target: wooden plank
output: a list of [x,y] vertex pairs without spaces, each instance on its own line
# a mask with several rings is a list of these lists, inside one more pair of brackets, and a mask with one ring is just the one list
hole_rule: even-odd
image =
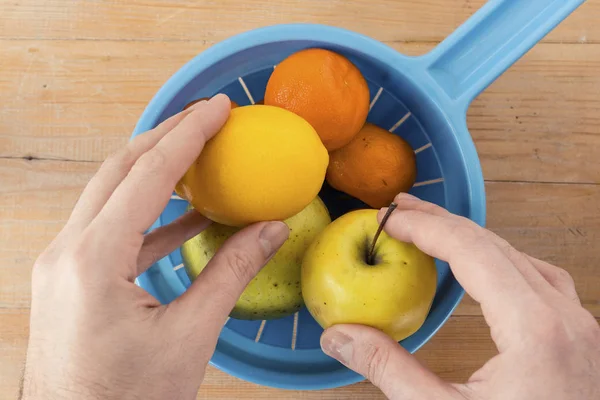
[[[259,0],[248,2],[233,0],[188,1],[184,0],[76,1],[70,0],[19,0],[0,3],[0,186],[0,358],[0,398],[15,398],[26,346],[31,264],[64,224],[82,188],[97,169],[101,160],[124,144],[144,106],[166,79],[189,59],[212,44],[243,31],[277,23],[318,22],[362,32],[411,56],[425,53],[467,19],[486,0],[381,0],[375,3],[364,0]],[[600,26],[596,23],[600,10],[600,2],[587,2],[478,98],[468,111],[469,126],[480,154],[487,183],[490,228],[526,252],[562,266],[572,273],[584,304],[596,317],[600,317],[600,270],[596,265],[600,255],[595,245],[600,237],[600,160],[596,154],[600,144],[599,116],[600,104]],[[468,297],[440,332],[417,356],[445,379],[461,382],[495,352],[478,306]],[[368,383],[326,392],[283,392],[250,385],[209,367],[199,399],[293,399],[382,398],[381,393]],[[23,157],[77,161],[25,161]]]
[[29,326],[29,309],[5,309],[0,306],[0,354],[2,358],[0,365],[0,398],[5,399],[16,399],[23,369],[27,345]]
[[[425,2],[417,0],[382,0],[375,2],[364,0],[345,1],[341,0],[322,1],[318,0],[261,0],[249,2],[242,2],[235,0],[218,0],[190,2],[185,0],[133,0],[121,2],[112,1],[23,0],[16,2],[0,2],[0,38],[58,39],[167,40],[188,40],[193,37],[210,42],[219,41],[232,35],[262,26],[285,23],[305,22],[327,24],[357,31],[383,41],[440,41],[484,4],[486,0],[432,0]],[[598,2],[587,2],[552,33],[546,40],[558,42],[600,42],[600,29],[593,18],[600,13]]]
[[[598,263],[600,252],[596,244],[600,239],[600,185],[542,184],[510,183],[490,183],[486,183],[488,211],[488,227],[519,250],[563,268],[570,272],[574,279],[583,305],[597,317],[600,317],[600,269]],[[481,314],[479,306],[471,299],[467,297],[460,305],[457,314]]]
[[596,152],[600,147],[600,77],[597,71],[600,66],[600,47],[584,45],[541,45],[536,47],[473,102],[468,113],[468,124],[480,156],[485,177],[490,180],[512,180],[523,181],[600,183],[600,163]]
[[[421,361],[444,379],[455,382],[465,381],[473,372],[497,352],[489,336],[489,331],[482,317],[452,317],[444,327],[416,355]],[[280,400],[301,398],[306,399],[384,399],[380,391],[366,381],[352,386],[328,391],[306,392],[276,390],[247,383],[209,366],[198,399],[222,400],[227,399],[263,399],[267,396]],[[16,394],[22,371],[22,366],[26,351],[29,313],[27,309],[0,309],[0,353],[4,359],[0,366],[0,394]],[[9,396],[3,398],[14,398]]]
[[[600,185],[533,184],[503,183],[489,182],[487,186],[489,211],[488,226],[522,251],[556,264],[570,271],[574,278],[584,305],[600,318],[600,269],[596,268],[599,254],[595,245],[600,239]],[[0,288],[0,308],[23,308],[28,306],[30,300],[29,279],[31,266],[39,254],[59,231],[68,218],[81,190],[98,167],[98,163],[10,160],[0,160],[0,181],[4,182],[0,189]],[[467,298],[457,311],[455,315],[480,315],[479,307]]]
[[[183,64],[207,46],[200,42],[150,42],[24,41],[16,43],[3,41],[0,45],[5,54],[0,63],[3,73],[0,79],[0,157],[32,157],[89,161],[100,161],[125,143],[145,105],[164,81]],[[600,74],[600,45],[571,45],[544,44],[536,47],[474,102],[468,114],[469,125],[480,155],[486,179],[491,180],[561,182],[600,182],[600,158],[595,154],[600,146]],[[426,45],[411,44],[402,46],[410,52],[417,52]]]
[[[497,353],[489,334],[489,329],[481,316],[453,316],[439,331],[416,355],[420,361],[443,379],[450,382],[464,382],[475,371]],[[321,400],[346,399],[385,399],[380,391],[367,382],[363,382],[347,387],[333,390],[312,392],[282,391],[259,386],[242,381],[209,366],[197,399],[226,400],[256,400],[268,397],[279,399],[317,399]],[[0,394],[5,395],[7,399],[15,397],[18,390],[27,343],[29,310],[25,309],[0,309],[0,353],[3,357],[3,363],[0,363],[0,373],[3,378],[0,382]]]

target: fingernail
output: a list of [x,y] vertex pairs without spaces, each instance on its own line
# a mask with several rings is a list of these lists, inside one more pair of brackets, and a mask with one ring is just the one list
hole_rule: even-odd
[[206,100],[202,100],[198,102],[192,105],[192,106],[188,108],[193,111],[194,110],[198,109],[198,108],[207,104],[209,102]]
[[231,102],[228,96],[224,94],[220,93],[210,98],[208,102],[211,104],[213,103],[224,102],[225,102],[226,99],[229,104],[231,104]]
[[287,239],[289,235],[289,229],[285,223],[281,222],[270,222],[264,226],[259,235],[259,241],[262,247],[265,258],[270,258],[283,244]]
[[349,336],[343,333],[336,331],[331,332],[326,332],[321,338],[321,347],[324,352],[331,357],[332,357],[344,364],[347,365],[351,362],[353,350],[353,344],[352,346],[353,339]]

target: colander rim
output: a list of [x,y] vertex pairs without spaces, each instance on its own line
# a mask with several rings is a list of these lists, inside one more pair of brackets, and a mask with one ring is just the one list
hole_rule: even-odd
[[[311,23],[273,25],[252,30],[238,34],[217,43],[197,55],[185,64],[166,81],[150,101],[140,117],[134,129],[132,137],[151,129],[156,125],[163,111],[172,100],[198,73],[235,54],[257,46],[286,41],[313,41],[357,50],[366,55],[390,65],[409,61],[414,58],[403,55],[387,45],[369,37],[343,28]],[[330,389],[357,383],[365,379],[361,375],[343,367],[333,373],[316,375],[313,380],[298,380],[290,379],[289,373],[270,370],[257,374],[256,367],[236,359],[231,359],[220,351],[218,344],[210,364],[231,375],[253,383],[281,389],[310,390]],[[474,197],[472,182],[482,187],[483,183],[481,169],[478,159],[476,165],[470,165],[466,172],[469,189],[468,196],[470,200],[469,218],[480,225],[484,225],[486,213],[485,204],[485,194],[483,190]],[[435,322],[435,327],[421,337],[418,344],[409,350],[412,352],[417,351],[434,336],[447,321],[464,296],[464,290],[453,276],[456,285],[452,286],[452,294],[446,303],[445,314]],[[474,145],[465,138],[458,137],[460,147]]]

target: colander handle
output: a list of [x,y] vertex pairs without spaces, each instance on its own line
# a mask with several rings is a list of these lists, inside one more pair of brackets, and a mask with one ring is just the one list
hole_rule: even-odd
[[430,76],[442,88],[452,101],[458,103],[466,109],[474,98],[579,6],[586,0],[490,0],[468,20],[432,51],[423,58]]

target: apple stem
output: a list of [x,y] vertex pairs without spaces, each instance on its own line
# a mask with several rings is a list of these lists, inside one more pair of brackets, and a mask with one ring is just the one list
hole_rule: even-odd
[[375,262],[374,257],[374,252],[377,241],[384,227],[384,226],[394,210],[397,208],[397,204],[394,202],[392,202],[389,207],[383,218],[373,239],[371,247],[368,256],[368,261],[367,259],[369,265],[374,265]]

